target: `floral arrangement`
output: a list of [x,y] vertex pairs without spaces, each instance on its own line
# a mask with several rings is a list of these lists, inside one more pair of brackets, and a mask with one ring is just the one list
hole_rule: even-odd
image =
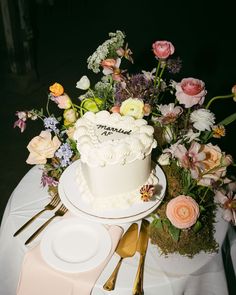
[[[42,182],[43,186],[47,185],[51,195],[57,193],[57,186],[60,176],[67,166],[80,157],[73,136],[75,121],[87,111],[97,112],[101,110],[105,110],[131,116],[135,118],[145,118],[154,128],[158,147],[153,151],[152,159],[160,164],[165,172],[168,182],[168,189],[162,205],[152,214],[153,220],[150,232],[152,242],[157,244],[164,254],[177,251],[182,254],[193,255],[201,250],[210,251],[217,251],[217,245],[214,239],[214,214],[218,203],[223,209],[223,218],[236,226],[236,183],[233,177],[228,176],[228,167],[234,165],[232,157],[224,152],[215,142],[225,135],[225,127],[236,119],[236,113],[229,116],[219,123],[210,108],[213,102],[220,99],[236,99],[236,84],[229,94],[206,99],[207,91],[203,81],[192,77],[184,78],[180,81],[164,78],[164,73],[173,74],[178,73],[181,68],[181,59],[172,57],[176,51],[174,45],[168,41],[157,41],[152,44],[153,57],[158,65],[153,70],[132,74],[122,67],[125,61],[133,63],[132,52],[125,43],[125,34],[120,31],[109,34],[109,38],[87,59],[89,69],[96,73],[102,72],[101,78],[92,88],[88,77],[84,76],[77,82],[78,94],[78,99],[74,102],[60,83],[55,83],[49,87],[49,92],[45,110],[18,111],[16,114],[18,118],[14,125],[23,132],[26,127],[27,120],[41,120],[43,124],[43,131],[28,143],[29,156],[26,161],[30,165],[38,164],[43,165]],[[56,104],[61,113],[57,115],[50,112],[50,103]],[[145,202],[150,197],[146,189],[143,193]]]

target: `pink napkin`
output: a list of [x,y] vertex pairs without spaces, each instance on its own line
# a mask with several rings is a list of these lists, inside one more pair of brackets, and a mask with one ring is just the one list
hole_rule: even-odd
[[59,295],[87,295],[91,294],[93,288],[101,273],[112,256],[123,232],[122,228],[115,225],[107,226],[112,242],[112,248],[106,260],[92,270],[81,273],[67,273],[58,271],[52,268],[45,262],[41,256],[39,245],[29,250],[26,254],[23,261],[22,268],[17,291],[17,295],[50,295],[54,294]]

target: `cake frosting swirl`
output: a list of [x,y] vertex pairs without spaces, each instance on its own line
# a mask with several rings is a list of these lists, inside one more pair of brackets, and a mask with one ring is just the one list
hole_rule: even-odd
[[76,121],[74,136],[80,156],[80,166],[77,175],[77,180],[83,195],[93,207],[110,209],[118,207],[130,206],[134,203],[140,200],[139,192],[142,186],[146,184],[156,185],[158,181],[153,172],[151,161],[151,153],[157,144],[153,136],[154,130],[152,126],[148,125],[146,120],[142,119],[135,119],[130,116],[122,116],[117,113],[110,113],[107,111],[101,111],[97,113],[87,112],[80,118]]

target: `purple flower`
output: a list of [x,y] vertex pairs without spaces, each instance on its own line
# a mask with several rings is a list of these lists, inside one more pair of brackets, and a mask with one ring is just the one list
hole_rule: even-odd
[[70,159],[73,155],[73,153],[71,149],[69,144],[67,143],[63,143],[65,144],[62,144],[55,154],[55,156],[59,158],[60,160],[61,166],[64,167],[68,166],[71,162],[70,163]]
[[44,188],[46,185],[51,186],[57,187],[56,186],[58,185],[58,181],[57,181],[52,177],[49,176],[45,173],[43,173],[41,180],[41,182]]
[[52,117],[47,117],[49,118],[45,118],[44,121],[44,125],[46,129],[46,130],[53,131],[56,133],[59,133],[59,129],[55,126],[58,124],[59,124],[59,123],[56,118]]

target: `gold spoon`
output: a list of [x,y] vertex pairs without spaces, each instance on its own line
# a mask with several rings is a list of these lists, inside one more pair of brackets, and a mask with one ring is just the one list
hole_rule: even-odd
[[120,259],[116,267],[112,273],[111,275],[103,286],[104,289],[108,291],[114,290],[117,276],[123,258],[131,257],[135,254],[138,235],[138,227],[137,223],[133,223],[128,229],[123,236],[119,242],[115,252],[120,256]]

